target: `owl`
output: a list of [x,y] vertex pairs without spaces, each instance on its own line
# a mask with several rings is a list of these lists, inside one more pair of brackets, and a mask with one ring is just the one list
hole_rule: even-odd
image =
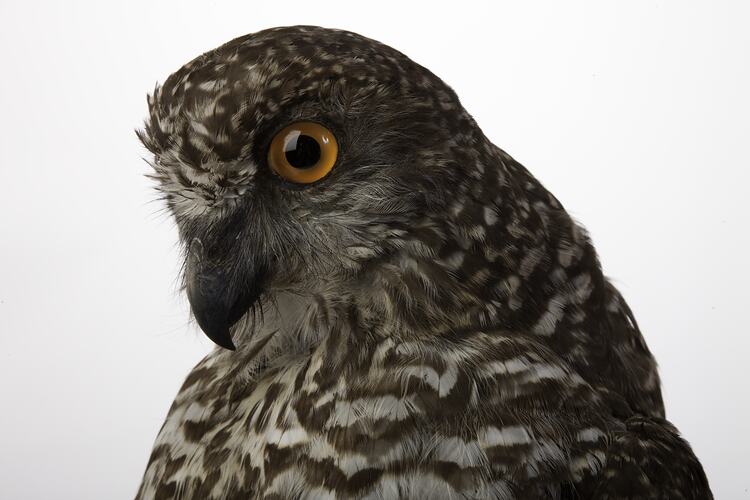
[[605,277],[587,233],[523,166],[489,140],[444,81],[396,50],[355,33],[307,26],[271,29],[240,37],[196,58],[167,78],[148,98],[149,115],[138,137],[153,156],[151,174],[176,223],[184,252],[184,286],[196,323],[218,346],[188,374],[157,437],[137,499],[712,499],[702,466],[674,427],[665,418],[656,364],[623,297]]

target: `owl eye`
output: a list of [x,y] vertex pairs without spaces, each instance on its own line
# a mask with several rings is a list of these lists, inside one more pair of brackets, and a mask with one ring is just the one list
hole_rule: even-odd
[[338,151],[338,144],[332,132],[325,127],[315,122],[301,121],[289,125],[276,134],[271,143],[268,153],[268,161],[271,168],[279,175],[285,179],[295,183],[308,184],[318,181],[327,175],[332,169],[336,162]]

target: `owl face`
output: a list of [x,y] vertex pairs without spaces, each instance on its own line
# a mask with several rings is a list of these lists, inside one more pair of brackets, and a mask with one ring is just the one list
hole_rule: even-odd
[[456,184],[467,173],[455,151],[477,139],[474,124],[453,93],[441,80],[393,49],[353,33],[309,27],[278,28],[236,39],[191,61],[158,86],[148,100],[150,115],[138,137],[154,155],[154,176],[159,189],[175,217],[186,253],[186,288],[197,322],[211,338],[223,347],[233,347],[228,329],[264,296],[283,290],[306,294],[323,293],[345,296],[367,281],[367,264],[391,260],[405,245],[417,245],[424,236],[441,238],[446,209]]

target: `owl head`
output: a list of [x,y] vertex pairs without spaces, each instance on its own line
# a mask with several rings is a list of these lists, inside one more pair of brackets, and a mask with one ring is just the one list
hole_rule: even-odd
[[305,26],[272,29],[238,38],[191,61],[173,74],[148,97],[149,116],[138,137],[153,155],[153,177],[177,224],[185,252],[185,283],[194,316],[205,333],[220,346],[233,349],[232,327],[257,305],[281,292],[317,297],[346,310],[354,304],[372,312],[374,318],[397,317],[406,323],[430,322],[478,300],[476,289],[493,275],[486,253],[502,245],[489,242],[490,227],[499,221],[498,200],[509,186],[506,171],[495,166],[499,150],[486,140],[453,91],[435,75],[392,48],[350,32]]

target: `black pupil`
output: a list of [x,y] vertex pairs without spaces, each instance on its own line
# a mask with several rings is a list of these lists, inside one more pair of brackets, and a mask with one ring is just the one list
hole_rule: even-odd
[[287,160],[290,165],[296,168],[301,169],[309,168],[315,165],[319,161],[321,154],[320,146],[314,138],[304,134],[300,134],[295,137],[290,138],[286,143],[285,148],[285,155]]

